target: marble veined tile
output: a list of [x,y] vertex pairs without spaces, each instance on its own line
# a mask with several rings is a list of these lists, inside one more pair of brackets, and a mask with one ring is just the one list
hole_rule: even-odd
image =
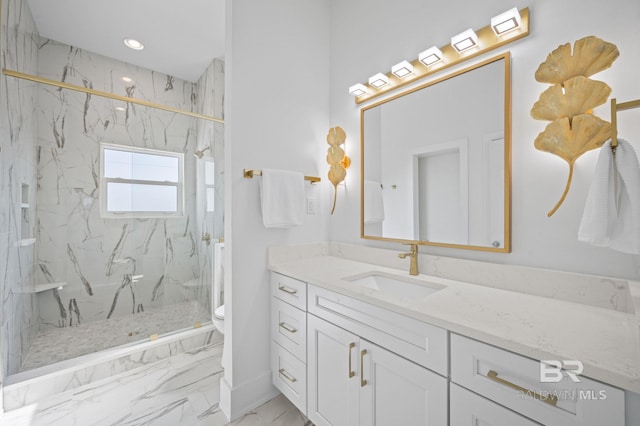
[[235,426],[313,426],[313,424],[289,401],[281,394],[241,418],[229,424]]
[[94,425],[219,426],[314,426],[282,395],[271,400],[234,422],[229,423],[219,408],[219,384],[223,371],[220,365],[222,345],[216,345],[178,355],[136,371],[116,376],[98,383],[61,393],[40,402],[0,415],[0,424],[10,424],[14,426],[39,426]]
[[[219,387],[219,381],[223,371],[220,365],[222,350],[222,345],[213,345],[202,349],[183,353],[134,371],[114,376],[105,380],[56,395],[31,405],[6,413],[4,417],[0,416],[0,424],[25,425],[49,425],[53,426],[74,424],[91,425],[192,425],[198,424],[197,413],[190,401],[190,397],[194,397],[204,389]],[[217,407],[217,401],[212,401],[211,405]]]

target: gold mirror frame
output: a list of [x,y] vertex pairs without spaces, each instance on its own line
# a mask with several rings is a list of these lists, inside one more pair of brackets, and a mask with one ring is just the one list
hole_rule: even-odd
[[[510,51],[499,55],[446,75],[362,108],[360,109],[361,161],[360,210],[360,235],[362,239],[392,242],[407,244],[414,244],[481,251],[505,253],[511,252],[511,122],[511,80]],[[504,247],[497,247],[459,244],[416,240],[377,236],[365,235],[364,210],[365,144],[365,124],[364,120],[366,111],[399,98],[419,91],[439,83],[469,72],[473,70],[504,59],[504,226],[503,230],[504,240]]]

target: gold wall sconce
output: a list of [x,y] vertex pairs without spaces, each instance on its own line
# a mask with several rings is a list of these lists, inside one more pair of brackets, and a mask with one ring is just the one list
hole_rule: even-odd
[[534,119],[551,121],[535,140],[534,145],[536,149],[556,155],[565,160],[569,166],[569,175],[564,191],[560,199],[547,215],[552,216],[565,200],[571,185],[575,161],[586,152],[601,147],[611,136],[611,124],[599,118],[592,113],[593,108],[605,104],[612,90],[606,83],[587,78],[610,67],[620,53],[616,46],[593,36],[589,36],[576,41],[572,51],[570,42],[562,45],[550,53],[535,73],[536,81],[553,84],[541,94],[531,111],[531,115]]
[[405,60],[393,66],[389,73],[377,73],[368,79],[368,84],[358,83],[349,87],[349,93],[355,97],[356,105],[364,102],[444,69],[450,67],[524,37],[529,34],[529,9],[525,8],[519,11],[516,7],[491,18],[491,24],[476,31],[469,29],[452,37],[450,44],[439,47],[433,46],[419,54],[417,59],[411,62]]
[[334,196],[333,205],[330,213],[333,214],[335,210],[337,198],[337,187],[346,178],[346,169],[349,168],[351,161],[344,151],[341,147],[346,141],[346,133],[341,127],[337,126],[329,129],[326,139],[330,146],[328,150],[326,160],[330,167],[328,174],[329,179],[334,186]]

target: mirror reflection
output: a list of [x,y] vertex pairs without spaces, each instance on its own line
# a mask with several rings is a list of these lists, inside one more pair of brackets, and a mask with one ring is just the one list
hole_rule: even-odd
[[363,238],[386,240],[415,241],[421,244],[506,252],[510,250],[509,236],[510,220],[509,202],[510,184],[510,120],[509,54],[505,53],[468,68],[361,109],[363,170],[361,226]]

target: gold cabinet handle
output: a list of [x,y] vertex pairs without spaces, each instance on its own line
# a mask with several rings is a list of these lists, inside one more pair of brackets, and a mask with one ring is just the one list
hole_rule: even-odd
[[292,334],[297,332],[298,330],[288,325],[284,322],[280,322],[279,325],[279,327],[283,328],[283,329]]
[[284,292],[294,296],[297,294],[297,290],[289,288],[285,286],[279,286],[278,289]]
[[288,374],[287,373],[285,369],[279,369],[279,374],[281,375],[292,383],[294,383],[298,380],[296,378],[291,376]]
[[350,344],[349,342],[348,353],[348,377],[351,378],[355,376],[355,371],[352,370],[352,350],[355,346],[355,342],[351,342]]
[[539,400],[553,406],[557,405],[558,400],[557,396],[553,395],[543,395],[520,386],[504,379],[498,377],[498,373],[490,369],[486,377],[493,381],[501,384],[520,392],[526,393],[527,396],[531,396],[535,399]]
[[364,357],[367,353],[367,351],[366,350],[362,350],[360,356],[360,363],[361,383],[360,382],[361,387],[362,387],[366,386],[367,382],[366,378],[365,380],[364,377]]

